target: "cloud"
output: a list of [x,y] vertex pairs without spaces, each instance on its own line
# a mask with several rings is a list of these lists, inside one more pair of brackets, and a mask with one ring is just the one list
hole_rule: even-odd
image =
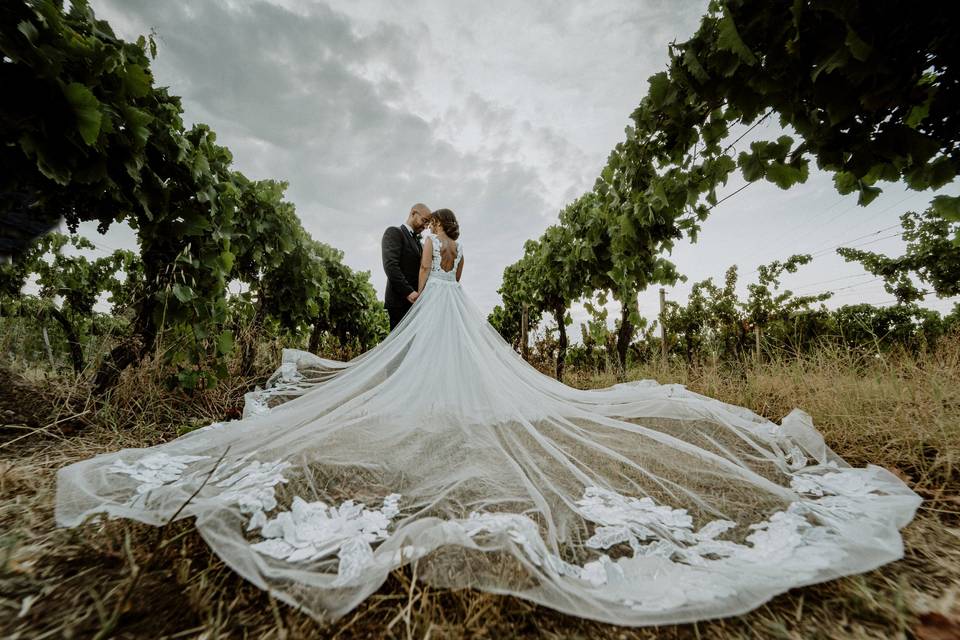
[[[157,3],[144,0],[101,0],[93,5],[126,39],[154,30],[160,47],[154,70],[157,81],[183,97],[186,122],[203,121],[214,127],[221,142],[233,150],[236,167],[254,178],[277,178],[290,182],[288,194],[313,237],[344,249],[348,264],[373,271],[375,284],[382,289],[385,280],[379,264],[379,239],[385,226],[402,222],[411,203],[423,200],[433,207],[448,206],[459,213],[467,244],[465,253],[486,266],[465,279],[482,308],[494,306],[501,269],[519,256],[524,240],[540,232],[557,209],[557,197],[550,202],[543,177],[528,160],[517,136],[533,136],[549,158],[569,157],[569,143],[544,127],[522,127],[514,110],[469,93],[460,105],[430,118],[410,106],[429,98],[430,90],[419,81],[429,60],[430,30],[423,24],[360,23],[322,3],[283,6],[262,2]],[[478,144],[470,144],[462,133],[476,129]]]
[[[93,8],[127,40],[154,30],[160,47],[153,69],[158,80],[183,98],[186,122],[208,122],[234,154],[236,167],[251,177],[288,180],[288,196],[313,237],[343,249],[348,265],[372,271],[375,287],[384,290],[379,243],[384,226],[401,223],[412,202],[452,208],[460,218],[467,259],[464,285],[482,310],[496,305],[502,269],[521,256],[524,242],[555,221],[558,210],[590,187],[647,88],[646,79],[667,64],[667,43],[684,40],[695,31],[706,4],[703,0],[612,0],[602,3],[558,3],[550,1],[469,3],[428,0],[388,3],[377,0],[199,0],[187,4],[147,0],[92,0]],[[720,206],[706,223],[698,245],[680,244],[674,254],[678,267],[693,279],[721,275],[727,266],[759,254],[784,255],[798,248],[780,233],[839,200],[826,176],[813,171],[808,185],[785,192],[769,186],[754,186]],[[882,213],[857,217],[858,211],[811,229],[803,245],[826,246],[848,229],[846,221],[863,221],[861,227],[849,227],[849,237],[894,223],[901,210],[879,203],[870,209]],[[826,261],[806,267],[806,282],[851,272],[857,267]],[[684,299],[687,284],[669,292],[670,299]],[[656,304],[653,290],[643,310]]]

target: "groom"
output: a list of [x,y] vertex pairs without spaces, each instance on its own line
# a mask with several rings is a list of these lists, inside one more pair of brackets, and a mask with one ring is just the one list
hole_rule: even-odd
[[387,227],[382,238],[382,259],[387,281],[384,303],[389,315],[391,331],[396,327],[418,297],[417,288],[422,248],[420,233],[425,227],[431,213],[428,207],[420,202],[412,206],[405,223],[397,227]]

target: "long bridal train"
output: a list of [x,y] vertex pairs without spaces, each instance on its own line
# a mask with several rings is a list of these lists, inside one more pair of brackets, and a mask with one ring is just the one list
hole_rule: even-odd
[[341,617],[378,588],[395,567],[416,562],[418,577],[436,586],[475,588],[516,595],[570,614],[623,625],[679,623],[742,613],[791,588],[865,571],[902,557],[900,529],[912,519],[921,498],[881,467],[852,468],[827,447],[807,415],[797,409],[776,425],[749,411],[673,386],[646,380],[588,392],[567,387],[530,367],[504,342],[449,274],[432,274],[422,296],[395,331],[376,348],[345,364],[288,349],[266,389],[251,392],[242,420],[213,424],[156,447],[115,451],[65,467],[58,472],[56,519],[61,526],[76,526],[95,513],[162,525],[197,492],[177,518],[194,517],[198,531],[222,560],[249,581],[320,619]]

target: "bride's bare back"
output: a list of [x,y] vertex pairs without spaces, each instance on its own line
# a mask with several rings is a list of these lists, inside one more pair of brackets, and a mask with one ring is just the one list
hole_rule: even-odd
[[433,239],[434,242],[438,242],[440,246],[439,250],[441,259],[440,264],[441,269],[446,272],[451,271],[454,267],[458,251],[456,242],[444,236],[442,238],[438,236]]
[[454,279],[458,282],[461,277],[464,263],[462,246],[459,240],[459,226],[452,212],[445,209],[435,211],[429,224],[434,236],[429,237],[424,244],[418,283],[418,293],[422,292],[431,273],[444,279]]

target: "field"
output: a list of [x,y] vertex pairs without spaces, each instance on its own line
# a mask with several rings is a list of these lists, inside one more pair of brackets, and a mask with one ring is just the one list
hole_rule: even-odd
[[[0,426],[0,636],[7,638],[115,637],[188,638],[248,637],[252,638],[379,637],[417,638],[504,637],[583,638],[917,638],[931,640],[960,637],[960,345],[956,337],[934,353],[855,356],[842,351],[823,351],[800,358],[786,357],[763,363],[695,368],[646,366],[629,371],[629,377],[683,383],[693,390],[748,407],[776,421],[797,406],[809,411],[831,447],[855,466],[871,462],[894,470],[925,498],[916,518],[904,531],[905,558],[870,573],[791,591],[745,616],[674,627],[630,629],[571,618],[521,600],[472,591],[437,590],[414,580],[414,567],[396,571],[381,590],[340,621],[322,624],[276,601],[235,575],[211,554],[188,521],[159,529],[118,519],[69,531],[54,528],[52,512],[56,470],[66,463],[125,446],[144,446],[176,437],[179,429],[232,416],[249,381],[191,397],[163,389],[149,365],[126,374],[107,405],[97,406],[84,385],[35,370],[1,369]],[[615,383],[612,376],[571,372],[566,381],[575,386],[598,387]]]

